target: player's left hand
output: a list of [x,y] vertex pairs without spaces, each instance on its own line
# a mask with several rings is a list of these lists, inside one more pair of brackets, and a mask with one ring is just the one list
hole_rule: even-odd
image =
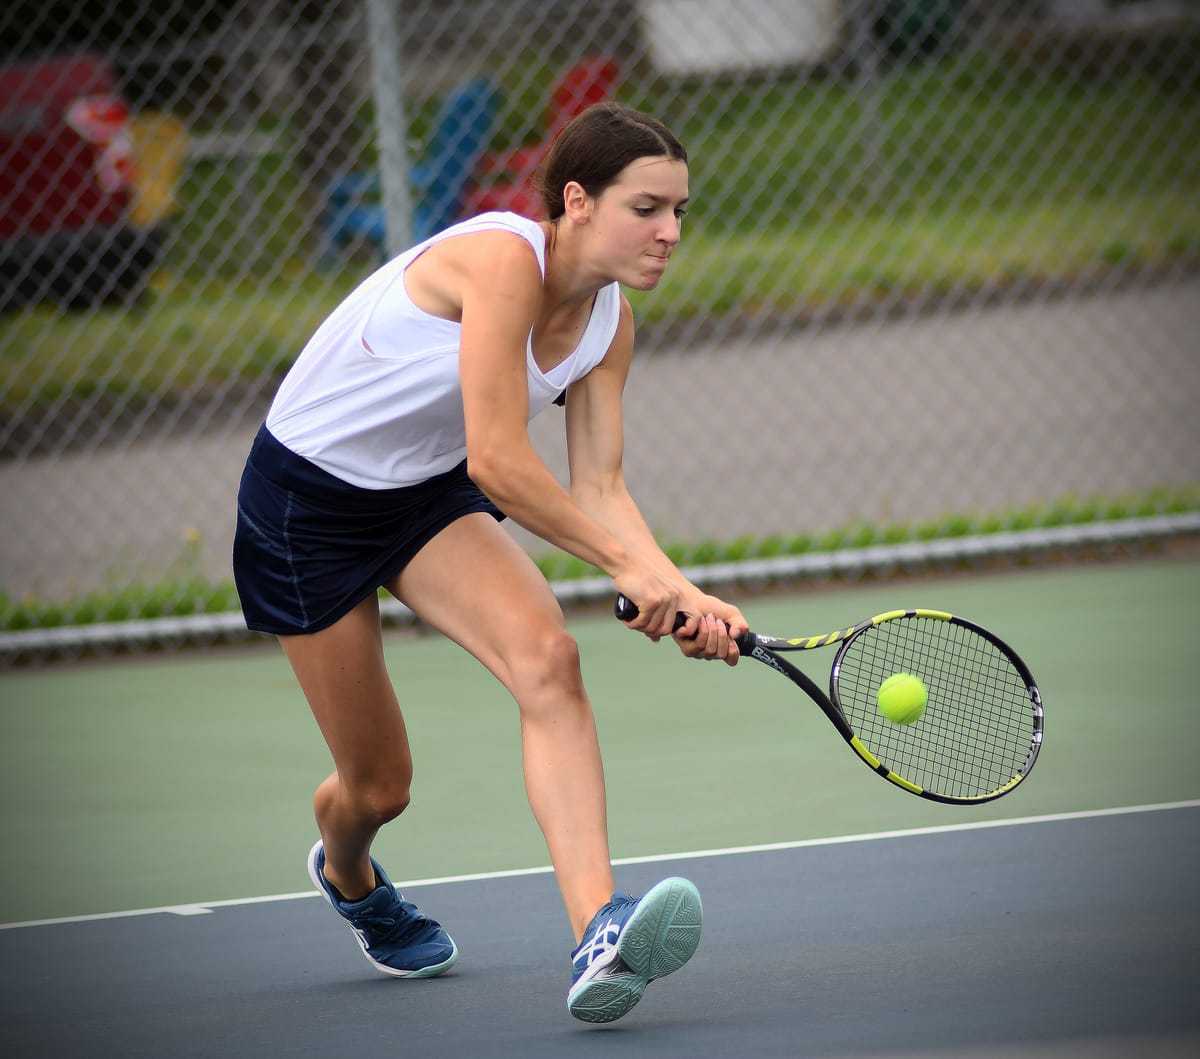
[[723,660],[729,665],[736,665],[740,655],[735,639],[748,630],[748,624],[739,610],[709,596],[704,602],[717,605],[711,610],[705,612],[703,617],[695,618],[689,617],[689,622],[674,633],[674,637],[681,651],[686,657],[709,660]]

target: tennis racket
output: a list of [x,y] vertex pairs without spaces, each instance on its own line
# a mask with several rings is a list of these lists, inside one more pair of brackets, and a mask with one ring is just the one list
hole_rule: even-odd
[[[918,609],[889,611],[866,619],[853,626],[814,636],[782,638],[749,632],[737,640],[739,651],[783,675],[808,694],[864,763],[893,784],[923,798],[950,804],[977,804],[1008,794],[1029,774],[1037,759],[1043,736],[1043,710],[1039,690],[1027,666],[1006,643],[979,625],[946,612]],[[897,673],[915,674],[925,685],[929,699],[923,716],[903,727],[882,717],[875,698],[882,681]],[[837,645],[827,693],[779,652],[806,651]],[[619,595],[615,615],[625,622],[637,617],[636,605]],[[676,629],[686,620],[679,614]]]

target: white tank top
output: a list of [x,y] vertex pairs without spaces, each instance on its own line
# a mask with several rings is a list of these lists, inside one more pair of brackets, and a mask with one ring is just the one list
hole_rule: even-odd
[[[346,482],[371,490],[413,485],[453,468],[467,456],[459,367],[460,324],[425,313],[410,300],[403,281],[404,270],[421,252],[444,238],[484,230],[509,230],[528,240],[545,277],[545,235],[537,222],[512,213],[487,213],[448,228],[381,267],[354,290],[316,330],[283,381],[265,420],[268,431],[288,448]],[[621,301],[618,283],[613,283],[598,291],[587,327],[575,350],[547,374],[534,361],[531,334],[526,345],[530,418],[544,410],[567,387],[602,361],[616,333]]]

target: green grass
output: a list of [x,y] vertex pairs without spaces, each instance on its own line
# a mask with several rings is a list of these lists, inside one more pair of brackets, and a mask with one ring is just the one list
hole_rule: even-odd
[[[818,535],[805,534],[663,543],[665,552],[679,567],[701,567],[718,563],[822,553],[915,541],[942,539],[1200,511],[1200,486],[1176,488],[1159,488],[1116,496],[1062,497],[1051,503],[989,513],[950,513],[929,522],[879,525],[858,523]],[[153,583],[125,585],[108,593],[98,591],[75,599],[47,600],[31,595],[16,600],[0,591],[0,630],[16,631],[84,624],[235,611],[238,605],[236,592],[231,582],[214,583],[195,573],[185,554],[171,571]],[[579,558],[556,550],[535,559],[543,575],[550,581],[567,581],[600,576],[602,572]]]
[[707,230],[757,231],[774,212],[799,224],[830,223],[851,214],[890,215],[930,211],[977,212],[1112,196],[1140,195],[1152,189],[1195,187],[1200,179],[1200,104],[1195,93],[1172,91],[1166,82],[1135,69],[1090,81],[1068,72],[1019,70],[981,54],[961,54],[942,62],[897,68],[867,90],[846,82],[779,78],[768,90],[760,84],[707,86],[695,96],[647,92],[633,102],[667,118],[689,147],[698,195],[691,215]]
[[[867,96],[844,82],[780,75],[773,81],[678,84],[625,93],[627,101],[664,116],[690,148],[693,196],[680,259],[655,293],[633,298],[643,324],[768,312],[789,316],[892,299],[1005,288],[1014,283],[1064,283],[1095,272],[1200,265],[1200,93],[1178,91],[1139,70],[1091,82],[1064,74],[1020,72],[979,55],[961,55],[936,63],[895,69]],[[0,415],[58,402],[144,405],[219,387],[268,384],[282,373],[316,325],[375,262],[365,257],[352,268],[332,273],[316,268],[315,248],[298,237],[312,224],[313,198],[279,156],[270,156],[250,174],[258,215],[245,217],[230,172],[208,161],[189,170],[175,252],[142,306],[65,314],[47,306],[5,318],[0,339]],[[242,228],[252,222],[257,233],[249,260],[241,252]],[[536,110],[529,83],[509,94]]]
[[[1098,269],[1162,266],[1174,262],[1200,263],[1200,193],[1161,191],[969,213],[947,210],[890,218],[854,218],[810,230],[777,224],[760,232],[711,234],[689,223],[678,261],[653,294],[630,294],[642,324],[766,311],[789,315],[912,295],[1000,289],[1016,281],[1068,282]],[[215,285],[183,283],[151,296],[144,307],[133,312],[111,309],[67,315],[45,306],[7,320],[0,348],[0,410],[67,400],[151,402],[169,394],[280,377],[312,331],[360,276],[342,272],[334,281],[293,264],[271,283]]]
[[[940,62],[893,69],[867,94],[844,82],[782,74],[772,79],[660,84],[623,92],[625,101],[664,117],[690,148],[692,200],[679,259],[655,293],[630,295],[647,331],[672,322],[769,315],[791,318],[920,297],[935,307],[939,298],[1066,285],[1093,276],[1200,267],[1200,95],[1136,68],[1093,81],[1055,70],[1020,71],[979,55],[958,55]],[[5,317],[0,332],[0,416],[145,407],[238,388],[270,391],[316,326],[375,263],[367,255],[336,273],[319,269],[311,227],[315,199],[279,155],[236,174],[211,161],[189,168],[175,250],[140,306],[67,313],[45,306]],[[1200,508],[1195,489],[1114,498],[1065,499],[1026,511],[951,515],[922,525],[850,526],[824,536],[667,543],[670,555],[683,566]],[[228,610],[236,606],[232,585],[207,583],[184,562],[157,581],[65,601],[0,598],[0,628],[12,629]],[[521,138],[517,117],[532,112],[559,67],[548,60],[539,77],[507,88],[501,141]],[[579,560],[552,554],[539,560],[546,575],[556,581],[595,573]],[[247,218],[233,178],[247,177],[258,214]],[[415,109],[415,137],[428,125],[433,105]],[[247,222],[256,232],[241,254]]]
[[[679,567],[697,567],[748,560],[823,553],[880,545],[991,534],[1200,511],[1200,486],[1184,487],[1164,487],[1116,496],[1063,496],[1052,502],[997,512],[953,512],[921,523],[870,524],[861,522],[816,535],[801,533],[792,536],[740,537],[729,540],[704,540],[692,542],[662,542],[664,550]],[[540,569],[550,581],[600,576],[602,572],[568,553],[557,552],[537,558]]]
[[[856,218],[814,229],[786,228],[760,233],[732,233],[722,238],[688,230],[679,261],[652,294],[630,293],[640,321],[659,321],[724,313],[773,311],[786,315],[873,302],[882,298],[982,290],[1000,290],[1015,282],[1068,283],[1102,268],[1162,266],[1179,260],[1200,265],[1200,194],[1162,191],[1054,204],[1046,203],[971,213],[943,210],[891,218]],[[788,282],[764,283],[764,277],[781,277]]]
[[303,270],[268,284],[173,284],[167,290],[149,295],[144,305],[135,310],[105,309],[67,314],[45,305],[5,321],[5,339],[0,345],[0,366],[4,381],[4,403],[14,407],[23,401],[49,403],[66,398],[120,401],[155,400],[168,393],[186,394],[200,388],[282,375],[308,336],[351,286],[347,276],[334,283]]

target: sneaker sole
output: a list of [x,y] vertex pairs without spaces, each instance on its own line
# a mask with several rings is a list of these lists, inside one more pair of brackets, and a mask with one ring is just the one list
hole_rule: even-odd
[[608,1023],[623,1017],[640,1001],[648,984],[681,968],[698,949],[702,927],[702,907],[699,893],[693,884],[682,878],[671,878],[658,883],[640,900],[638,908],[625,926],[618,941],[613,962],[624,964],[629,973],[617,973],[588,982],[568,995],[568,1009],[575,1018],[592,1023]]
[[[365,958],[378,970],[392,977],[417,979],[437,976],[450,969],[458,958],[457,946],[451,937],[452,953],[446,960],[438,964],[414,970],[398,970],[376,960],[368,951],[365,940],[352,925],[348,924]],[[322,843],[319,839],[311,849],[308,858],[308,872],[317,891],[345,923],[346,921],[335,905],[332,897],[323,885],[317,865],[317,853],[322,849]]]
[[[627,1014],[641,999],[648,984],[648,979],[630,972],[588,982],[568,994],[568,1010],[573,1017],[584,1022],[599,1024],[613,1022]],[[619,964],[618,958],[614,955],[613,962]]]
[[686,879],[669,878],[656,885],[644,896],[618,939],[617,950],[622,961],[635,973],[650,982],[680,969],[694,954],[699,945],[702,927],[702,908],[700,896],[695,886]]

